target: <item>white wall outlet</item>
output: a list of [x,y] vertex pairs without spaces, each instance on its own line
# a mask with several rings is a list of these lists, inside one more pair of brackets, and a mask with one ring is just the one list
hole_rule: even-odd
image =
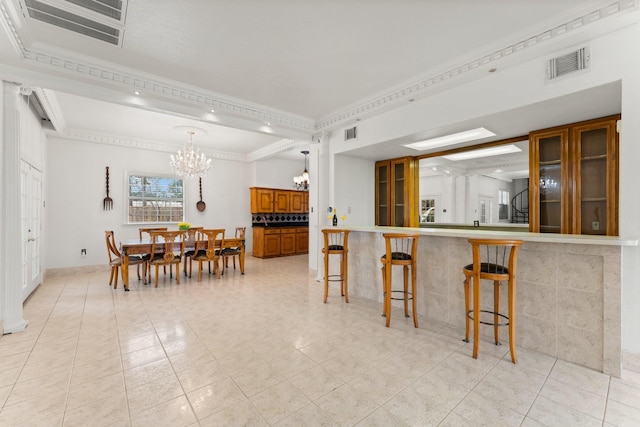
[[592,221],[592,230],[596,231],[599,230],[599,221]]

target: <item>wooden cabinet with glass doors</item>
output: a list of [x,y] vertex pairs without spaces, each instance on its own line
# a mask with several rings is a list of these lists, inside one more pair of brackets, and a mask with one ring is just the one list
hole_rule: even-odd
[[376,162],[375,184],[376,188],[375,198],[376,208],[376,225],[403,227],[416,227],[418,222],[417,209],[417,196],[416,161],[412,156],[403,158],[394,159]]
[[570,234],[618,235],[618,136],[615,125],[621,116],[617,115],[529,133],[530,135],[530,231]]

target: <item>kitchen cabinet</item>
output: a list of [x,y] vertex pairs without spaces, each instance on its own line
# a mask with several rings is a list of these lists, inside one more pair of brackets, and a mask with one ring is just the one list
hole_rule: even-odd
[[308,253],[308,227],[253,227],[253,250],[252,255],[259,258],[264,258],[293,255]]
[[294,213],[308,213],[308,192],[292,191],[289,194],[289,211],[287,212]]
[[295,228],[281,228],[281,246],[280,255],[292,255],[296,253],[296,237]]
[[273,213],[286,213],[290,212],[290,192],[285,190],[274,190],[274,206]]
[[251,213],[273,213],[274,207],[274,189],[258,188],[252,187],[254,188],[250,188],[250,199]]
[[375,162],[375,201],[376,209],[375,216],[376,226],[418,227],[417,201],[418,179],[417,175],[418,171],[417,162],[412,156],[402,158]]
[[250,188],[251,208],[251,213],[308,213],[308,193],[303,191],[252,187]]
[[253,227],[253,248],[252,255],[261,258],[279,256],[281,251],[280,247],[281,243],[280,238],[280,228],[258,227]]
[[618,235],[618,137],[616,126],[620,116],[616,115],[533,132],[530,133],[530,231],[569,234]]
[[308,253],[309,239],[308,227],[300,227],[296,229],[296,254],[301,254]]

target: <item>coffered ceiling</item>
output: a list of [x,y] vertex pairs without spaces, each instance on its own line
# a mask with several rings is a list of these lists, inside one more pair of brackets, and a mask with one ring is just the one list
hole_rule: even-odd
[[[176,130],[176,126],[192,126],[203,129],[202,145],[224,157],[248,160],[285,153],[297,154],[315,132],[335,129],[356,117],[365,118],[398,106],[400,102],[429,96],[434,90],[474,77],[475,69],[488,68],[505,56],[527,58],[528,42],[571,33],[584,38],[591,28],[607,32],[606,20],[637,6],[635,1],[571,0],[448,0],[350,0],[330,1],[260,0],[214,1],[124,0],[0,0],[0,16],[4,29],[0,41],[0,69],[3,79],[41,88],[50,105],[55,132],[68,135],[112,135],[169,144],[183,143],[186,136]],[[73,31],[78,26],[67,21],[78,16],[83,26],[89,21],[108,27],[118,34],[112,43]],[[95,11],[106,4],[119,5],[123,13],[113,19]],[[60,17],[42,22],[40,14],[57,10]],[[597,27],[592,21],[606,22]]]

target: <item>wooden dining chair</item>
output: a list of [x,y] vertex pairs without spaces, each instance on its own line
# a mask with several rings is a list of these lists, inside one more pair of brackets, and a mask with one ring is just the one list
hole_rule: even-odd
[[[118,276],[119,270],[122,264],[122,256],[116,245],[113,231],[107,230],[105,233],[106,244],[108,253],[109,263],[111,267],[111,270],[109,282],[109,287],[113,282],[113,288],[116,289],[117,287]],[[133,256],[129,256],[129,265],[137,265],[138,280],[141,280],[140,266],[145,264],[141,257],[131,255]],[[144,276],[146,281],[146,273]]]
[[196,244],[196,253],[191,259],[198,262],[198,282],[201,282],[202,266],[205,262],[209,264],[213,263],[215,272],[218,278],[220,278],[220,269],[219,265],[220,259],[221,249],[224,245],[224,229],[203,229],[198,232],[198,238]]
[[[150,233],[156,231],[166,231],[169,229],[166,227],[151,227],[149,228],[139,228],[139,238],[141,242],[147,236],[151,239]],[[150,276],[150,272],[151,274],[149,260],[152,254],[145,254],[141,256],[144,262],[145,276]],[[165,266],[164,271],[166,275],[166,268]]]
[[[241,252],[241,245],[238,246],[223,248],[221,253],[222,257],[222,274],[224,274],[224,270],[228,267],[228,262],[229,258],[232,258],[233,265],[234,271],[236,268],[236,257],[239,257]],[[246,227],[235,227],[235,238],[240,238],[245,239]]]
[[160,266],[170,266],[170,278],[172,278],[173,265],[176,265],[176,282],[180,285],[180,272],[179,265],[184,257],[185,237],[185,230],[176,230],[174,231],[151,231],[150,234],[152,243],[151,250],[151,257],[148,262],[150,266],[155,266],[155,287],[158,287],[158,275]]
[[190,227],[186,232],[185,252],[184,255],[183,272],[186,277],[187,275],[187,264],[189,267],[188,277],[191,278],[191,264],[192,266],[191,259],[195,253],[195,248],[197,240],[197,232],[203,229],[205,227]]

